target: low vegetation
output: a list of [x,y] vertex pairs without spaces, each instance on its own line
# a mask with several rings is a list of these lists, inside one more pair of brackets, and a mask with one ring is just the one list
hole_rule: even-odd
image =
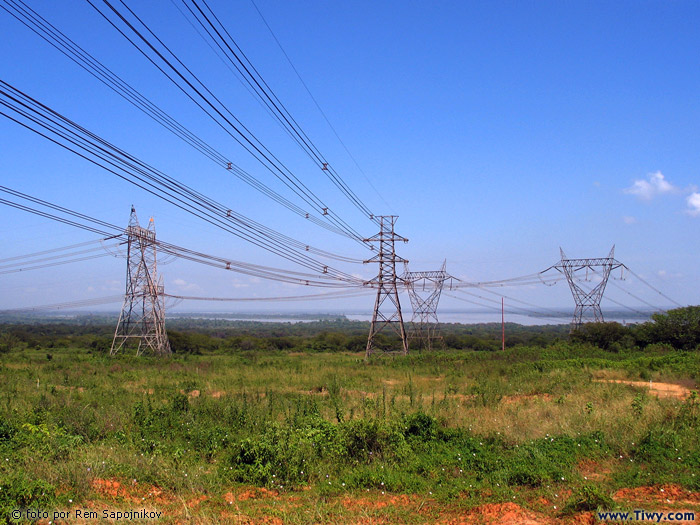
[[[612,507],[611,494],[622,488],[673,483],[692,491],[700,491],[700,402],[695,392],[700,376],[698,313],[695,307],[657,317],[643,326],[625,327],[611,323],[587,326],[571,336],[559,327],[510,327],[521,342],[501,352],[496,326],[447,326],[445,349],[412,353],[409,357],[379,356],[364,363],[365,324],[337,320],[289,325],[218,322],[198,327],[185,321],[169,334],[176,354],[170,359],[107,355],[109,326],[83,320],[72,324],[5,325],[0,330],[0,521],[9,521],[12,508],[69,508],[95,499],[96,488],[106,483],[154,487],[186,499],[202,494],[211,500],[203,515],[226,505],[224,495],[237,487],[251,486],[281,494],[310,492],[320,505],[344,494],[385,493],[415,495],[468,508],[489,501],[548,501],[554,515]],[[681,393],[659,398],[647,388],[614,381],[674,383]],[[297,512],[295,522],[312,522],[320,517]]]

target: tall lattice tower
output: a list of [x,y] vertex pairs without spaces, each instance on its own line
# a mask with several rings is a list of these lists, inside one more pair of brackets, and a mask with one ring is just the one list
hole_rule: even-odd
[[140,227],[134,207],[132,205],[129,224],[126,230],[127,238],[127,269],[125,298],[115,333],[110,353],[114,355],[125,347],[136,345],[136,356],[148,351],[155,355],[168,356],[172,354],[165,327],[164,287],[157,274],[156,237],[154,221],[151,217],[147,228]]
[[[379,262],[379,271],[377,277],[366,283],[377,288],[377,294],[366,350],[366,358],[367,360],[377,347],[375,336],[388,326],[396,332],[401,342],[401,349],[397,351],[405,356],[408,352],[408,342],[400,305],[397,283],[396,263],[409,262],[395,254],[395,241],[409,242],[407,239],[396,234],[394,228],[397,216],[378,216],[380,223],[380,233],[364,241],[369,242],[379,242],[379,250],[376,255],[364,263]],[[386,352],[394,352],[398,350],[381,348]]]
[[433,341],[440,340],[439,325],[437,314],[437,307],[445,281],[450,278],[446,271],[446,260],[439,271],[422,271],[410,272],[406,264],[406,270],[402,278],[408,290],[409,296],[413,310],[409,333],[409,341],[417,340],[420,346],[428,350],[432,349]]
[[[600,304],[610,273],[623,265],[614,259],[614,252],[615,246],[613,245],[608,257],[600,258],[574,259],[568,259],[560,247],[561,261],[553,267],[566,276],[570,288],[576,305],[571,325],[572,331],[578,328],[585,322],[604,322]],[[595,286],[587,290],[578,283],[589,279],[591,273],[595,274],[599,280]],[[586,274],[584,278],[579,277],[584,270]]]

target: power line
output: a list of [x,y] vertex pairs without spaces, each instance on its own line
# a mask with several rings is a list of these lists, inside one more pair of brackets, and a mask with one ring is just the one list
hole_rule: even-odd
[[646,285],[654,291],[677,306],[682,308],[682,305],[665,294],[653,286],[641,277],[626,266],[625,267],[626,270],[635,277],[641,282]]
[[[358,280],[308,256],[306,252],[312,250],[325,256],[335,256],[327,252],[311,248],[310,246],[286,236],[247,218],[218,203],[168,176],[120,149],[1,80],[0,85],[6,86],[7,90],[0,89],[0,104],[26,120],[22,121],[4,112],[0,114],[113,174],[207,222],[284,258],[318,272],[333,274],[341,280]],[[49,135],[32,125],[39,125],[54,136]]]
[[[69,247],[30,254],[23,256],[14,257],[12,262],[0,265],[0,274],[15,273],[44,268],[93,259],[114,254],[109,253],[108,248],[119,246],[117,244],[106,246],[102,245],[97,247],[78,250],[72,250],[67,253],[49,253],[51,252],[66,251]],[[101,252],[96,255],[95,252]]]
[[[271,280],[306,286],[345,288],[363,286],[362,281],[358,279],[348,282],[339,281],[335,276],[327,274],[318,275],[252,264],[207,254],[170,243],[158,239],[157,244],[160,250],[169,255],[222,269]],[[53,220],[79,228],[106,236],[112,239],[126,240],[126,235],[123,228],[111,224],[8,188],[0,186],[1,191],[68,216],[68,218],[4,199],[0,199],[0,203],[4,204]],[[114,231],[119,233],[113,236]]]
[[261,302],[272,301],[276,302],[283,301],[300,301],[315,300],[338,299],[362,296],[367,296],[367,291],[348,290],[350,291],[336,291],[328,293],[291,296],[263,297],[210,297],[188,296],[165,294],[165,297],[181,300],[188,300],[216,302]]
[[389,204],[379,192],[359,164],[356,159],[340,136],[337,131],[301,76],[294,64],[260,10],[254,0],[251,0],[251,2],[278,46],[306,91],[337,139],[357,168],[374,191],[389,209],[392,207]]
[[0,264],[24,259],[28,259],[58,252],[62,252],[91,245],[102,242],[108,239],[103,239],[94,240],[50,249],[37,252],[0,259]]
[[[518,315],[525,315],[530,317],[554,319],[558,319],[558,316],[544,315],[539,312],[520,307],[514,306],[509,307],[510,313]],[[456,291],[469,295],[494,304],[501,305],[501,301],[498,301],[472,293],[462,289]],[[501,308],[499,307],[490,307],[500,312]],[[460,298],[451,294],[447,294],[451,297],[455,298],[460,299]],[[522,314],[519,314],[518,311],[523,312]],[[488,306],[486,305],[480,305],[483,306]]]
[[221,167],[232,173],[245,183],[300,216],[319,226],[344,236],[349,236],[346,232],[296,205],[268,186],[239,167],[223,154],[188,129],[139,92],[41,16],[20,0],[3,0],[7,5],[0,5],[8,13],[94,77],[163,127],[207,157]]
[[181,0],[191,14],[234,67],[256,95],[262,100],[265,105],[297,144],[355,206],[370,219],[375,220],[372,212],[348,186],[321,153],[255,67],[205,0],[201,1],[209,15],[200,6],[196,0],[188,0],[195,10],[192,9],[186,0]]
[[124,297],[123,295],[117,295],[83,300],[62,302],[43,305],[10,309],[0,310],[1,314],[15,313],[29,311],[35,311],[57,309],[77,308],[89,306],[94,306],[113,303],[119,303],[123,301]]
[[[92,0],[86,0],[94,9],[195,104],[201,109],[221,128],[291,190],[313,207],[315,211],[344,231],[359,243],[363,244],[361,235],[354,230],[338,216],[311,190],[276,157],[257,138],[226,106],[150,29],[123,1],[121,3],[135,20],[133,23],[107,0],[102,1],[116,17],[141,41],[143,45],[128,36],[109,15],[104,13]],[[160,49],[135,27],[136,22],[156,40]]]

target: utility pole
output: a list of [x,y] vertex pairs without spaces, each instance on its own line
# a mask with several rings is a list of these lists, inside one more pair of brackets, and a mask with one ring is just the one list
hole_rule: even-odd
[[[560,247],[561,261],[554,268],[563,273],[566,277],[576,305],[571,325],[571,331],[577,330],[584,322],[604,322],[600,304],[611,271],[624,265],[613,258],[615,246],[613,245],[608,257],[600,258],[574,259],[568,259]],[[600,278],[598,284],[588,291],[577,283],[589,279],[589,272],[594,273]],[[585,270],[585,280],[578,276]],[[601,268],[600,272],[596,272],[596,268]]]
[[407,265],[406,270],[402,278],[408,290],[409,296],[413,310],[409,334],[409,340],[418,339],[422,347],[431,350],[433,340],[440,339],[439,330],[439,323],[437,315],[437,308],[444,282],[452,277],[446,273],[446,260],[439,271],[424,271],[410,272]]
[[408,342],[404,325],[398,293],[396,269],[396,263],[407,263],[408,261],[396,255],[395,248],[395,241],[409,242],[407,239],[396,234],[393,227],[398,216],[377,216],[380,222],[380,232],[364,242],[379,242],[379,253],[363,263],[379,263],[379,271],[377,277],[364,284],[378,288],[366,350],[366,361],[376,349],[375,336],[388,326],[396,332],[401,341],[401,350],[397,351],[404,355],[408,355]]
[[109,355],[114,355],[132,342],[139,341],[135,351],[137,356],[147,351],[160,356],[168,356],[172,353],[165,328],[164,287],[157,274],[156,237],[153,217],[149,222],[148,228],[140,227],[134,207],[132,205],[129,224],[126,230],[127,238],[127,269],[125,297]]
[[502,351],[505,351],[505,325],[504,306],[504,297],[502,297]]

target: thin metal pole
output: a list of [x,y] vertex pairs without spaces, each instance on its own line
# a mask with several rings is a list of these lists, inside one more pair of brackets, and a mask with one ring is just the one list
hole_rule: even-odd
[[505,348],[505,334],[504,313],[504,297],[502,297],[502,349],[504,352]]

